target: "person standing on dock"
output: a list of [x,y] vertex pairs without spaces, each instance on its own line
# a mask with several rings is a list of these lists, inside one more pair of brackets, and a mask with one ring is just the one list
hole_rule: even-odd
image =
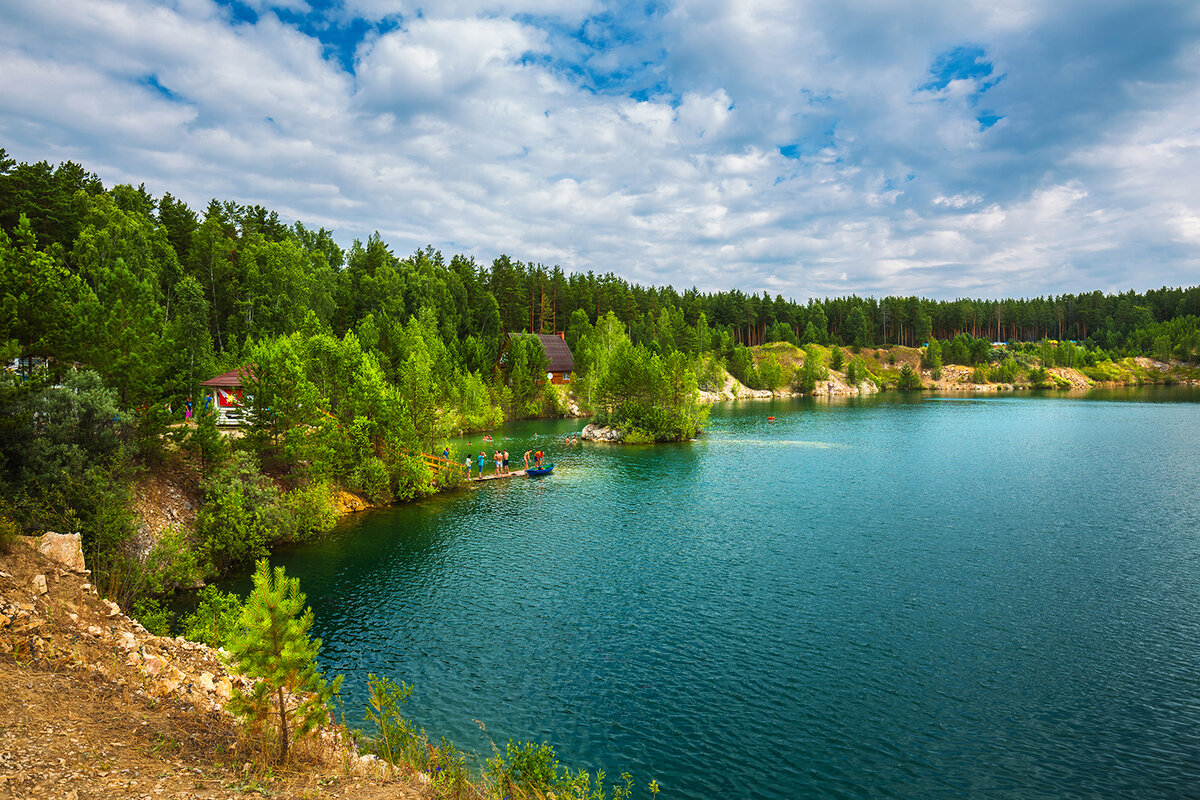
[[506,475],[510,473],[509,466],[509,455],[508,451],[502,451],[502,457],[503,473]]
[[524,462],[525,468],[527,471],[530,467],[530,458],[532,451],[531,449],[524,454]]
[[478,476],[481,480],[483,478],[485,457],[485,452],[481,450],[478,457]]

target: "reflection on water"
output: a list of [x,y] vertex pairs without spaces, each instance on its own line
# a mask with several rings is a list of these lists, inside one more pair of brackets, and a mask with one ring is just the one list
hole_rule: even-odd
[[[714,407],[708,435],[693,443],[651,447],[565,446],[562,435],[582,428],[580,421],[522,422],[494,436],[513,457],[539,445],[558,466],[547,479],[513,478],[348,520],[335,536],[278,555],[314,605],[327,668],[346,674],[347,713],[361,721],[367,672],[381,673],[416,686],[410,712],[429,731],[486,754],[491,748],[476,719],[500,745],[508,738],[552,741],[565,764],[660,780],[666,798],[955,797],[987,793],[1005,797],[1173,797],[1190,795],[1200,776],[1200,555],[1200,405],[1194,389],[1107,392],[1076,398],[897,395],[841,400],[753,401]],[[456,452],[479,451],[479,436],[453,442]]]

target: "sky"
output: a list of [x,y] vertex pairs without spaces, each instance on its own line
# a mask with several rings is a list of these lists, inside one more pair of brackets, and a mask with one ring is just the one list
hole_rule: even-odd
[[613,272],[631,281],[710,291],[736,289],[789,297],[920,295],[933,298],[1028,296],[1200,284],[1200,2],[1041,0],[728,0],[445,0],[427,5],[393,0],[0,0],[0,145],[19,161],[77,161],[111,184],[142,184],[156,196],[169,191],[201,212],[211,198],[266,206],[287,220],[330,229],[344,247],[377,231],[400,257],[427,245],[489,263],[500,254],[573,271]]

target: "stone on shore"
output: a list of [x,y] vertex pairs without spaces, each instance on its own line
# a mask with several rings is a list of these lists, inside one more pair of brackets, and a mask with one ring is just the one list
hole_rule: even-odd
[[586,441],[601,442],[618,442],[622,440],[624,435],[623,432],[618,429],[607,426],[600,426],[593,424],[588,424],[580,434],[580,438]]
[[81,547],[81,537],[79,533],[69,534],[61,534],[54,532],[47,532],[41,536],[36,546],[37,550],[49,558],[60,563],[68,569],[72,571],[81,573],[86,571],[84,559]]

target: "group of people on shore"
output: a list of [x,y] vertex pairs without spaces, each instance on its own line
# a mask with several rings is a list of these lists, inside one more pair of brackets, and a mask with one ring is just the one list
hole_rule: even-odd
[[[506,451],[495,451],[492,456],[493,468],[493,475],[496,476],[512,474],[509,468],[509,453]],[[482,478],[484,474],[486,459],[486,452],[481,450],[477,456],[478,471],[475,477]],[[464,463],[467,473],[468,478],[472,477],[472,470],[471,457],[469,454]]]
[[[469,449],[463,465],[466,470],[467,478],[483,479],[485,473],[486,465],[488,461],[486,450],[481,450],[477,457],[473,457]],[[498,450],[492,453],[491,460],[494,477],[511,475],[509,452],[502,450]],[[532,449],[524,453],[524,470],[541,469],[545,455],[544,451],[540,449]],[[579,434],[572,434],[564,438],[564,444],[571,445],[578,445],[581,441]],[[449,460],[450,454],[448,446],[442,453],[443,458]],[[484,442],[491,442],[493,437],[483,436]],[[468,441],[468,448],[472,444]]]

